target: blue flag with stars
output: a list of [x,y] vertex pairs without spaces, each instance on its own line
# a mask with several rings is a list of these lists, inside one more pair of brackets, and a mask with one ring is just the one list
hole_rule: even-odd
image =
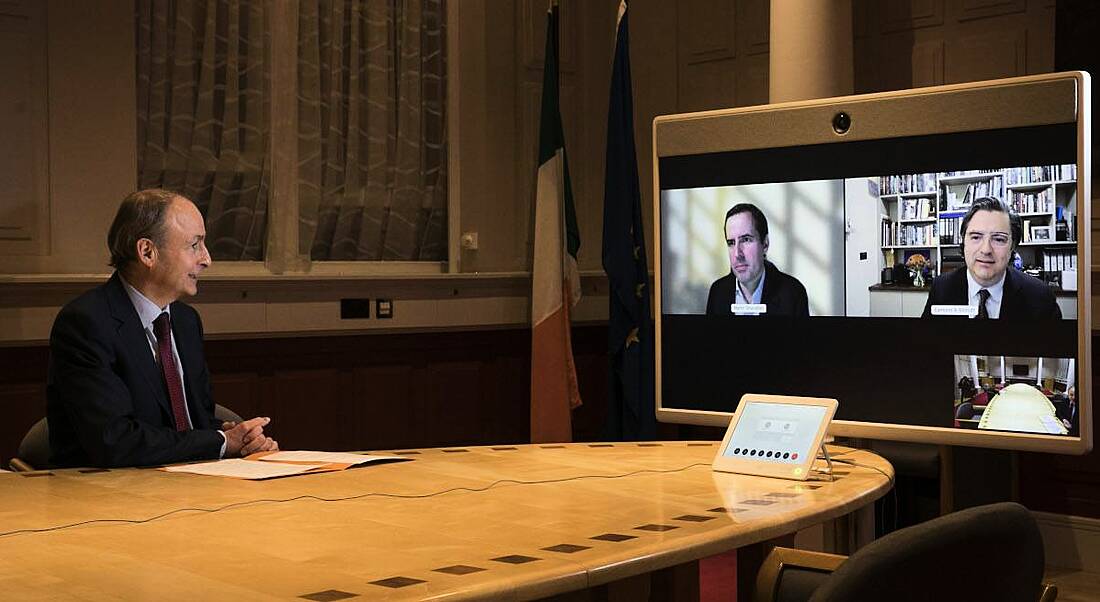
[[629,56],[627,7],[624,0],[619,7],[608,116],[602,250],[603,266],[609,281],[609,403],[606,433],[611,440],[654,439],[656,430],[654,391],[654,344],[651,317],[651,300],[633,125],[632,89]]

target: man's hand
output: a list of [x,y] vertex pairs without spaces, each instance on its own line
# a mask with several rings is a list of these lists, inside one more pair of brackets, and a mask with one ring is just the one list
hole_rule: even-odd
[[263,434],[263,427],[270,423],[270,418],[264,417],[257,417],[240,423],[226,422],[221,425],[226,438],[226,457],[243,457],[261,451],[278,451],[277,441]]

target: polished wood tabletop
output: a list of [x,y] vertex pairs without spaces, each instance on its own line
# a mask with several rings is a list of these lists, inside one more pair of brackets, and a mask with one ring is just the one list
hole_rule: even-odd
[[0,589],[4,599],[173,600],[307,600],[532,599],[588,588],[760,542],[849,513],[887,492],[894,472],[885,460],[865,450],[830,449],[851,464],[836,465],[834,481],[803,482],[712,472],[710,464],[718,444],[710,442],[651,443],[529,445],[391,451],[413,461],[263,481],[249,481],[142,469],[84,470],[0,474]]

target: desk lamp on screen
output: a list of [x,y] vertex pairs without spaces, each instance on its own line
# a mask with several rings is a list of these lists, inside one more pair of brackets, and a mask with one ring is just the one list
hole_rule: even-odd
[[829,432],[836,435],[1083,455],[1091,449],[1091,219],[1090,76],[1082,71],[920,89],[658,117],[654,123],[656,263],[657,416],[660,421],[725,426],[745,393],[837,398],[840,403]]

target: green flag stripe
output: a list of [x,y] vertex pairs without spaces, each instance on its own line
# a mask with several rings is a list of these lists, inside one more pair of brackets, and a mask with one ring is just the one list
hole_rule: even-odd
[[558,7],[554,5],[549,12],[546,39],[543,86],[542,91],[538,165],[543,165],[553,157],[559,148],[562,150],[562,163],[564,187],[563,196],[564,201],[563,206],[567,252],[576,259],[580,246],[580,235],[576,215],[567,160],[565,154],[564,136],[561,120],[559,101],[558,46]]

